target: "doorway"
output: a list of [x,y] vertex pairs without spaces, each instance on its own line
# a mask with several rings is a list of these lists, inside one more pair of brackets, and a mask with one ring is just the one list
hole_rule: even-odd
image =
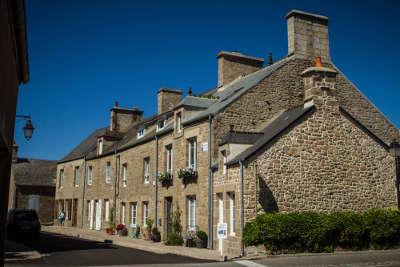
[[77,224],[77,217],[78,203],[78,199],[73,199],[73,203],[72,207],[73,205],[72,220],[72,226],[75,226],[76,228]]
[[101,226],[102,210],[102,201],[100,200],[96,200],[95,203],[96,211],[96,215],[95,230],[101,230]]
[[89,228],[93,230],[94,226],[94,200],[90,200],[89,207]]
[[[218,224],[220,224],[224,223],[224,210],[223,195],[224,194],[220,193],[218,195],[217,193],[218,205]],[[224,239],[220,238],[217,240],[219,241],[218,244],[219,244],[218,248],[221,253],[223,253],[223,240]]]
[[173,201],[172,197],[166,197],[165,200],[165,219],[164,217],[165,224],[164,222],[165,238],[166,238],[172,233],[173,217]]

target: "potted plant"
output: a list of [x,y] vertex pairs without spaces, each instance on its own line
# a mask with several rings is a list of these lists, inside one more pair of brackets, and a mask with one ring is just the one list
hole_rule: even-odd
[[158,227],[154,227],[152,230],[151,239],[154,242],[160,242],[161,240],[161,235],[158,229],[156,228]]
[[125,225],[123,224],[118,224],[116,228],[117,232],[119,236],[126,236],[127,234],[127,230]]
[[196,247],[196,231],[194,230],[188,230],[186,234],[184,240],[185,238],[185,243],[186,247]]
[[172,186],[172,174],[168,172],[161,172],[158,176],[158,180],[159,180],[162,186],[167,187]]
[[183,238],[181,232],[182,234],[181,216],[181,212],[179,208],[179,205],[177,205],[177,208],[175,212],[174,213],[172,225],[172,233],[171,233],[167,236],[167,240],[165,243],[166,245],[171,246],[181,246],[184,242]]
[[144,227],[146,227],[146,231],[145,238],[147,240],[151,240],[152,231],[153,221],[151,218],[148,218],[146,224],[148,224]]
[[185,185],[189,183],[194,182],[197,180],[197,175],[198,177],[197,171],[196,171],[192,168],[186,168],[182,169],[178,169],[177,173],[179,178],[180,178]]
[[208,237],[206,233],[204,231],[200,230],[198,230],[196,234],[197,238],[196,239],[196,247],[199,248],[206,248],[207,246]]
[[110,211],[110,216],[109,221],[108,228],[106,228],[106,230],[107,234],[112,235],[114,234],[114,226],[115,228],[114,221],[114,207],[112,207]]

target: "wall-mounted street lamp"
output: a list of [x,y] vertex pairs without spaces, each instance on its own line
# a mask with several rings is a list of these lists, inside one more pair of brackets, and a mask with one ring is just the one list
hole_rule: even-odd
[[33,134],[35,128],[34,127],[32,123],[31,118],[29,115],[17,115],[16,118],[21,118],[25,120],[26,122],[25,126],[23,128],[24,135],[25,139],[29,141],[31,138]]

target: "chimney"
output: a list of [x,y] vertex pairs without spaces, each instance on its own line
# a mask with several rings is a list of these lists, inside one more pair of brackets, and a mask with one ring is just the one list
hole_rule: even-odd
[[240,76],[244,76],[254,72],[262,68],[263,67],[264,59],[262,58],[258,58],[245,55],[238,52],[234,52],[220,51],[217,56],[218,62],[218,87],[223,86],[234,80]]
[[17,163],[18,161],[18,148],[19,148],[17,144],[14,141],[12,148],[12,163]]
[[171,110],[180,102],[182,95],[182,91],[180,90],[165,88],[160,88],[157,94],[158,102],[158,114],[161,114],[167,111]]
[[110,125],[110,130],[118,132],[123,133],[127,132],[131,127],[132,125],[141,121],[142,119],[143,111],[140,110],[136,108],[127,108],[119,107],[117,101],[115,101],[115,104],[113,108],[111,108]]
[[296,10],[292,10],[286,15],[288,34],[288,54],[291,55],[293,54],[302,59],[314,60],[316,57],[320,56],[323,62],[330,62],[329,44],[328,25],[328,17]]
[[315,66],[307,68],[302,74],[304,81],[304,87],[305,91],[304,98],[305,102],[312,100],[317,107],[332,107],[338,111],[339,106],[337,100],[335,96],[335,90],[337,71],[333,69],[322,66],[321,59],[320,57],[316,57]]

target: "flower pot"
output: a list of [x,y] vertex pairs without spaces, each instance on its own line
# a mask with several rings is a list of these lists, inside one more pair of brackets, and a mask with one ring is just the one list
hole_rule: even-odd
[[205,241],[200,239],[197,239],[196,242],[196,247],[199,248],[206,248],[207,245]]
[[195,240],[191,239],[186,239],[186,247],[196,247],[196,243]]

